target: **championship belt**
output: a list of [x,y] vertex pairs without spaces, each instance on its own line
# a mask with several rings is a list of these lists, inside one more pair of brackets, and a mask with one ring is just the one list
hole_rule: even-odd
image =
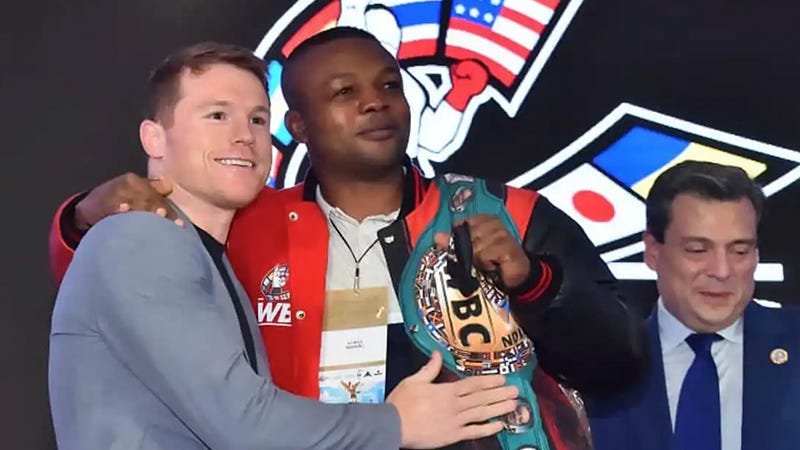
[[[544,430],[537,400],[532,385],[536,362],[533,344],[511,314],[508,295],[500,289],[498,279],[490,274],[481,273],[472,267],[471,246],[468,236],[457,238],[465,229],[453,231],[453,224],[476,214],[490,214],[498,216],[514,238],[520,241],[520,235],[502,200],[488,191],[483,180],[465,176],[448,174],[433,180],[441,194],[438,212],[413,245],[413,251],[404,269],[400,283],[399,301],[409,338],[428,357],[436,350],[442,354],[445,368],[460,378],[477,375],[504,374],[508,385],[515,385],[519,391],[516,410],[502,418],[505,429],[496,436],[503,450],[551,450],[550,443]],[[436,249],[433,236],[441,231],[453,235],[449,252]]]

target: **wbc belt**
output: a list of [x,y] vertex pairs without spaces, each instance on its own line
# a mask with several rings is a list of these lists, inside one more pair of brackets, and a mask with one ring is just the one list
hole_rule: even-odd
[[475,283],[463,293],[464,285],[453,272],[453,262],[457,257],[452,239],[449,252],[437,249],[434,242],[435,233],[443,232],[453,234],[453,224],[476,214],[490,214],[498,216],[514,238],[520,241],[520,235],[502,200],[487,190],[483,180],[452,174],[438,177],[433,181],[440,191],[440,205],[434,218],[413,243],[413,250],[401,276],[399,299],[406,329],[411,340],[428,357],[435,351],[442,353],[445,368],[459,378],[492,374],[506,375],[506,384],[517,386],[519,393],[516,411],[502,418],[504,430],[496,436],[502,450],[551,450],[543,427],[536,396],[532,387],[533,374],[536,369],[536,357],[532,342],[511,314],[508,295],[500,289],[494,277],[472,269],[470,275]]

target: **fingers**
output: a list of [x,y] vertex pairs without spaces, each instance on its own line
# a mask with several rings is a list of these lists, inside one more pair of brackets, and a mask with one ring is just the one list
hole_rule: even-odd
[[184,221],[181,218],[177,217],[176,212],[171,208],[158,207],[155,211],[156,214],[162,217],[167,218],[173,221],[177,225],[182,227],[184,225]]
[[505,384],[505,377],[502,375],[488,375],[484,376],[473,376],[451,383],[457,396],[464,396],[475,392],[502,386]]
[[115,212],[113,213],[122,213],[131,211],[132,209],[135,210],[153,212],[158,215],[174,222],[178,226],[182,227],[185,225],[184,220],[177,216],[177,214],[165,201],[163,206],[159,206],[155,205],[151,206],[146,203],[144,205],[137,208],[132,208],[131,203],[124,202],[119,204]]
[[488,224],[495,223],[501,224],[500,220],[496,215],[488,214],[477,214],[472,216],[471,216],[464,220],[470,224],[470,228],[481,227],[485,226]]
[[478,249],[483,242],[490,242],[500,237],[510,238],[508,231],[497,216],[480,215],[472,217],[466,221],[469,225],[473,244],[473,248]]
[[480,239],[476,243],[473,239],[473,249],[475,262],[479,269],[488,270],[495,270],[503,263],[509,259],[511,249],[518,244],[512,240],[509,235],[498,235],[500,234]]
[[436,233],[434,237],[434,242],[436,246],[439,250],[445,251],[449,249],[449,247],[451,236],[449,233]]
[[129,210],[133,210],[153,212],[158,215],[173,221],[179,226],[183,226],[183,220],[178,217],[177,213],[166,200],[166,196],[172,192],[173,186],[169,180],[164,178],[152,179],[145,180],[138,178],[131,181],[131,183],[129,195],[131,199],[127,204]]
[[484,405],[488,405],[509,400],[516,399],[519,394],[519,389],[515,386],[503,386],[476,392],[459,398],[457,404],[459,411],[463,411]]
[[[469,218],[475,264],[480,270],[494,271],[503,266],[505,271],[508,262],[515,260],[520,260],[519,271],[525,272],[527,261],[520,261],[526,257],[520,245],[513,237],[497,216],[485,215],[480,215]],[[510,274],[512,278],[516,279],[516,274]]]
[[483,405],[463,411],[457,415],[460,423],[474,423],[483,422],[495,418],[501,417],[510,413],[515,410],[517,404],[517,400],[504,400],[504,401],[487,405]]
[[442,365],[442,355],[438,352],[433,352],[428,362],[413,375],[409,378],[413,378],[418,381],[432,383],[441,371]]
[[460,438],[459,441],[480,439],[481,438],[494,435],[503,430],[503,423],[498,421],[481,424],[468,425],[462,428],[459,434]]
[[[504,225],[498,216],[487,214],[480,214],[456,222],[452,225],[457,226],[465,222],[469,224],[473,256],[473,265],[482,272],[499,274],[503,282],[508,286],[515,286],[524,281],[530,270],[530,263],[527,256],[519,243]],[[434,238],[437,247],[442,250],[447,250],[449,246],[450,235],[446,233],[437,233]]]
[[172,192],[173,188],[172,183],[168,179],[164,178],[159,178],[155,179],[148,179],[151,187],[162,196],[168,196]]
[[[490,238],[495,235],[508,234],[499,218],[495,216],[486,214],[481,214],[466,219],[458,220],[453,223],[454,227],[462,224],[466,222],[469,224],[473,247],[475,249],[477,244]],[[437,247],[441,250],[448,250],[451,237],[450,233],[436,233],[434,237],[434,241]]]
[[173,221],[179,220],[177,213],[163,197],[145,197],[135,196],[133,199],[120,203],[117,209],[117,212],[137,211],[150,212]]
[[154,212],[162,217],[164,217],[177,223],[182,221],[178,216],[175,210],[164,201],[164,206],[157,206]]
[[86,197],[76,205],[75,224],[79,229],[87,229],[105,217],[110,215],[134,211],[144,211],[153,212],[176,222],[180,221],[176,213],[166,201],[165,196],[172,191],[172,184],[166,180],[148,180],[133,173],[126,173],[101,184],[90,190]]

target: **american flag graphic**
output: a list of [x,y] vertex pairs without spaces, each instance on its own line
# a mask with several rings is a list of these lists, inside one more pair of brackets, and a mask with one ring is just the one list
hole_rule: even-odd
[[384,0],[375,3],[381,4],[390,9],[396,18],[401,30],[401,44],[397,56],[399,60],[436,55],[437,43],[440,33],[440,22],[443,2],[439,0]]
[[493,76],[506,86],[511,86],[524,67],[529,55],[534,48],[546,27],[552,18],[560,0],[453,0],[450,15],[450,19],[445,40],[446,44],[445,55],[456,59],[476,59],[486,65]]
[[[436,53],[439,35],[442,31],[445,36],[445,56],[458,60],[475,59],[486,65],[492,75],[507,87],[511,86],[525,67],[527,60],[553,16],[561,0],[452,0],[449,12],[449,20],[443,21],[442,13],[444,1],[440,0],[384,0],[379,3],[390,9],[397,19],[402,35],[398,58],[402,59],[431,56]],[[440,23],[448,23],[447,29],[440,29]]]

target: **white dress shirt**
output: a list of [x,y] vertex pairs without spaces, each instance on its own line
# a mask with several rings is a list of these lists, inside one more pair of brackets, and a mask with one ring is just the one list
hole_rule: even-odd
[[[712,344],[711,352],[717,367],[720,385],[720,391],[722,450],[741,450],[741,440],[743,375],[743,321],[741,317],[735,323],[717,333],[724,338]],[[673,431],[674,430],[677,407],[684,378],[695,357],[694,351],[684,340],[693,332],[671,314],[664,306],[663,301],[659,298],[657,311],[667,394]]]
[[[351,316],[349,326],[323,329],[320,351],[320,401],[327,403],[369,403],[385,401],[388,325],[402,322],[402,315],[385,258],[377,235],[378,231],[395,221],[399,214],[399,210],[385,215],[370,216],[359,222],[325,200],[318,186],[316,194],[316,199],[328,223],[329,232],[324,323],[336,323],[335,317],[341,316],[343,308],[348,304],[374,301],[385,302],[388,313],[385,317],[386,323],[382,325],[371,324],[353,325],[360,320]],[[356,266],[359,270],[358,290],[354,284]],[[362,290],[373,294],[363,296],[355,292]]]
[[[353,256],[347,246],[349,244],[357,259],[378,238],[377,233],[395,221],[399,215],[399,209],[387,215],[370,216],[359,222],[340,209],[329,204],[322,195],[321,189],[317,186],[316,199],[328,223],[329,233],[326,289],[352,289],[356,264]],[[388,304],[388,324],[402,323],[403,319],[398,300],[394,291],[392,280],[380,241],[366,253],[359,265],[359,284],[361,288],[376,287],[387,287],[389,295]],[[330,222],[333,221],[346,240],[346,245]]]

